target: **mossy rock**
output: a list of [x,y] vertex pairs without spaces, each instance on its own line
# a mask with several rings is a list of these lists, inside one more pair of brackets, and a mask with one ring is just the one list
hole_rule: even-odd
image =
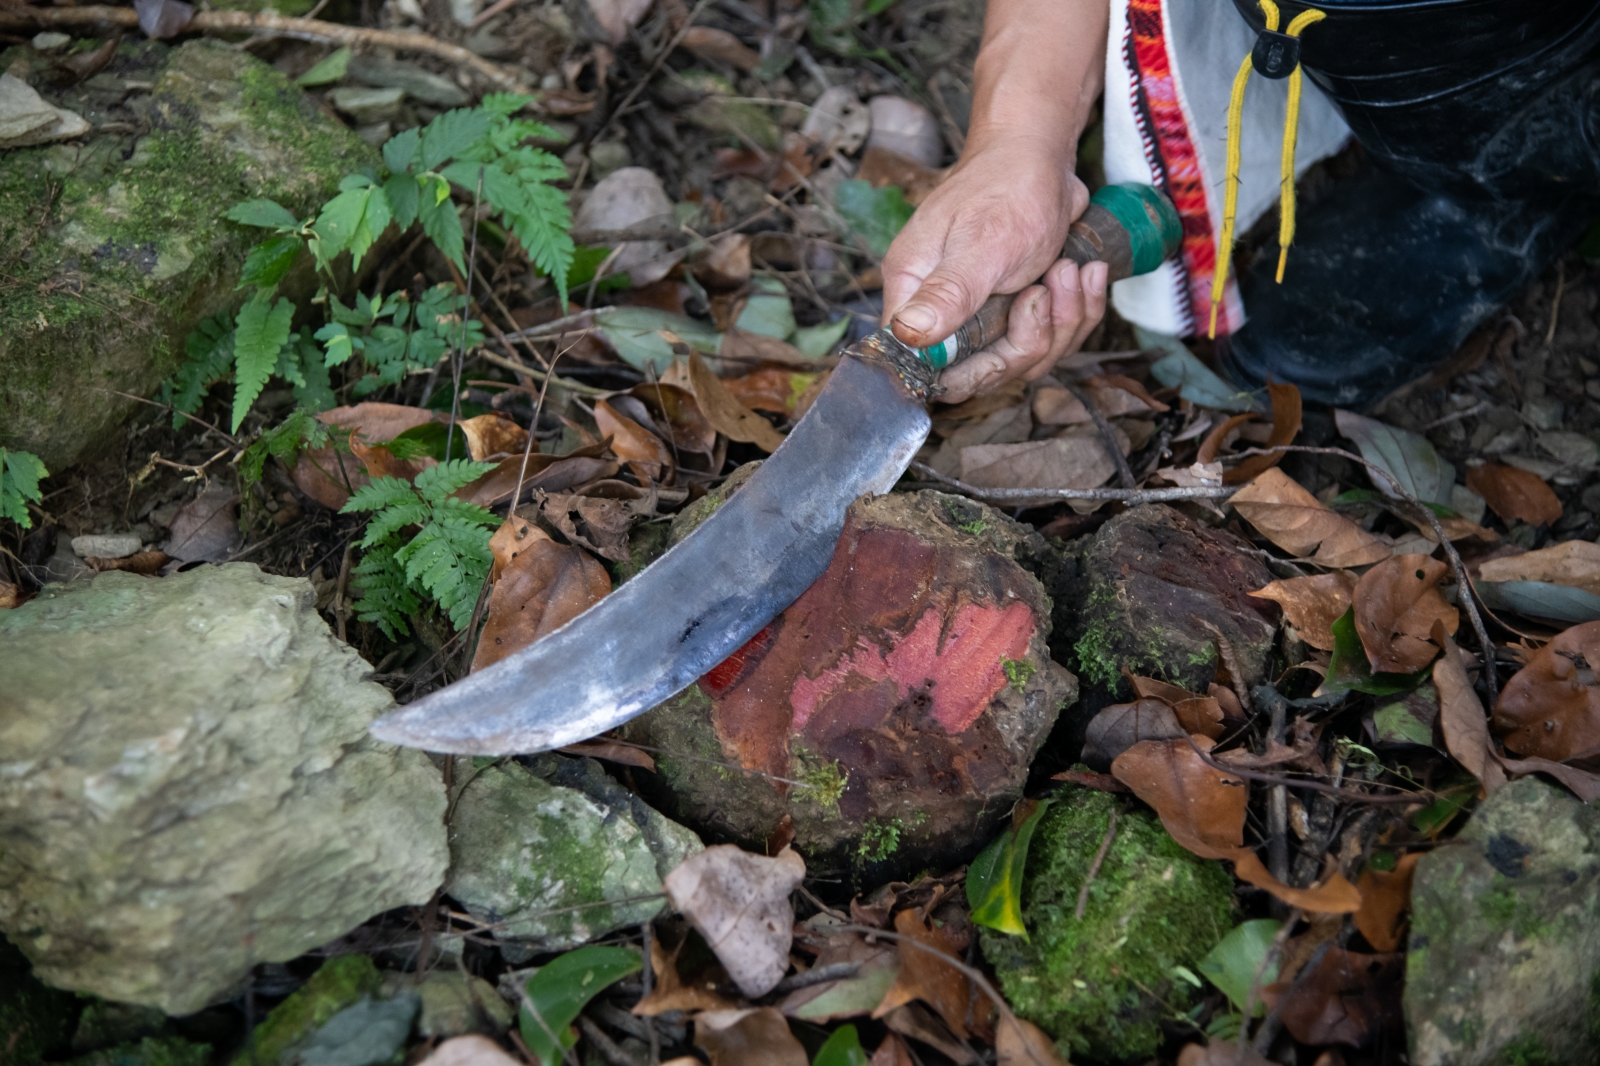
[[264,1022],[253,1030],[249,1046],[233,1059],[231,1066],[276,1066],[289,1051],[344,1009],[380,991],[384,979],[369,957],[358,955],[344,955],[327,960],[306,984],[273,1009]]
[[71,1060],[64,1066],[206,1066],[210,1056],[210,1046],[191,1042],[176,1036],[148,1037],[87,1054]]
[[[1176,966],[1192,970],[1229,929],[1233,882],[1220,863],[1200,859],[1174,842],[1155,816],[1143,810],[1126,810],[1123,800],[1108,794],[1075,789],[1065,793],[1043,817],[1030,846],[1021,907],[1029,940],[982,928],[981,945],[1015,1011],[1053,1035],[1065,1057],[1110,1061],[1149,1059],[1162,1043],[1160,1020],[1186,1005],[1196,990],[1173,974]],[[1113,841],[1091,882],[1082,920],[1075,916],[1076,903],[1115,808],[1118,813]]]
[[[262,232],[228,222],[223,212],[252,197],[270,197],[303,217],[334,193],[342,176],[377,163],[377,153],[269,66],[221,42],[193,41],[171,50],[149,42],[126,42],[101,79],[153,82],[151,93],[129,103],[148,125],[141,132],[96,134],[85,142],[0,152],[0,447],[33,451],[55,472],[100,448],[137,404],[115,392],[146,396],[181,362],[186,335],[207,315],[234,309],[243,257]],[[90,107],[71,94],[55,94],[43,87],[52,103]]]

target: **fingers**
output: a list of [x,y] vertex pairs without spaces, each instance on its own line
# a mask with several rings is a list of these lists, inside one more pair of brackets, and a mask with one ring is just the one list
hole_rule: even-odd
[[[900,304],[892,303],[886,274],[885,281],[885,309],[895,334],[901,341],[913,347],[928,346],[949,337],[996,290],[1006,266],[993,257],[958,253],[944,255]],[[976,242],[962,241],[955,247],[976,250],[982,246]]]

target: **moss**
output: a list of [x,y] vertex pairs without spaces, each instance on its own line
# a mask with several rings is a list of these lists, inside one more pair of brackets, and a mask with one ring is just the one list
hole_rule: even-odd
[[842,771],[838,760],[826,761],[815,760],[805,749],[797,748],[794,754],[795,777],[809,786],[803,795],[797,793],[796,800],[809,800],[826,807],[837,808],[838,801],[842,797],[848,781],[848,771]]
[[1558,1060],[1550,1054],[1543,1041],[1535,1034],[1527,1033],[1505,1046],[1494,1060],[1494,1066],[1559,1066]]
[[623,561],[608,564],[614,582],[617,586],[630,580],[647,567],[667,549],[670,535],[670,526],[664,522],[647,522],[637,527],[630,535],[628,543],[628,558]]
[[1028,660],[1015,660],[1003,657],[1001,661],[1003,671],[1008,681],[1019,694],[1025,691],[1027,683],[1037,671],[1037,665]]
[[886,861],[898,851],[902,831],[905,827],[899,817],[887,821],[869,820],[864,824],[857,848],[857,857],[861,864]]
[[[382,984],[382,977],[369,957],[360,955],[344,955],[327,960],[306,984],[274,1009],[252,1035],[252,1046],[235,1057],[231,1066],[273,1066],[281,1061],[287,1051],[342,1010],[366,996],[377,994]],[[176,1063],[171,1066],[190,1066]]]
[[1525,899],[1509,885],[1502,885],[1484,894],[1478,902],[1479,910],[1485,921],[1492,929],[1509,930],[1520,940],[1541,937],[1549,931],[1548,923],[1542,920],[1533,903]]
[[1160,1019],[1186,1007],[1196,990],[1187,982],[1173,978],[1174,967],[1195,968],[1199,960],[1229,929],[1232,879],[1217,862],[1201,860],[1174,843],[1155,817],[1143,811],[1120,813],[1113,842],[1089,886],[1083,920],[1074,917],[1077,900],[1118,800],[1106,794],[1074,791],[1044,815],[1030,849],[1022,900],[1030,941],[981,929],[982,945],[1016,1011],[1054,1035],[1066,1056],[1102,1059],[1140,1059],[1152,1056],[1161,1043]]
[[178,1037],[146,1037],[136,1042],[131,1042],[91,1053],[71,1060],[66,1066],[205,1066],[210,1056],[210,1045],[195,1044]]

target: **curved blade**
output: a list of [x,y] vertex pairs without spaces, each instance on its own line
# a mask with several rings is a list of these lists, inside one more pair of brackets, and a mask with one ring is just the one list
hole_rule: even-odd
[[560,629],[508,658],[375,721],[370,732],[383,741],[440,752],[495,755],[544,751],[593,737],[650,709],[686,687],[750,639],[809,587],[828,566],[850,503],[862,494],[886,492],[903,472],[930,431],[925,405],[906,391],[894,371],[880,364],[848,357],[837,368],[811,408],[774,454],[711,518],[636,577]]

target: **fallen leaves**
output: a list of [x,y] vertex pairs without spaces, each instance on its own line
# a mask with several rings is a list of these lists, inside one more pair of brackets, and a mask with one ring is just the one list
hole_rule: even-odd
[[1560,762],[1600,745],[1600,683],[1595,672],[1600,663],[1600,621],[1576,626],[1557,635],[1534,653],[1502,690],[1495,710],[1494,727],[1507,749],[1520,755]]
[[1381,953],[1394,951],[1401,947],[1404,915],[1410,909],[1411,887],[1415,867],[1421,856],[1421,852],[1412,852],[1399,857],[1392,869],[1380,871],[1370,862],[1356,883],[1362,897],[1362,905],[1353,917],[1354,924],[1375,950]]
[[1449,754],[1480,783],[1485,794],[1491,793],[1505,783],[1505,775],[1499,764],[1490,738],[1487,718],[1481,701],[1473,690],[1458,649],[1441,622],[1436,624],[1433,636],[1444,653],[1433,665],[1433,680],[1440,699],[1440,727]]
[[1499,582],[1520,581],[1541,582],[1580,589],[1600,596],[1600,544],[1576,540],[1560,543],[1543,549],[1486,561],[1479,566],[1478,575],[1483,581]]
[[772,1006],[734,1010],[706,1011],[695,1016],[695,1044],[706,1052],[712,1066],[744,1066],[749,1063],[764,1066],[809,1066],[805,1050],[791,1032],[784,1015]]
[[743,405],[717,376],[713,374],[697,354],[691,353],[689,361],[690,378],[695,397],[710,424],[732,440],[751,443],[770,453],[782,443],[783,437],[762,417]]
[[748,853],[732,845],[716,845],[691,857],[668,874],[663,883],[672,905],[700,932],[742,992],[751,998],[766,994],[781,980],[787,968],[794,918],[789,896],[805,876],[805,862],[789,847],[773,859]]
[[1263,990],[1288,1031],[1298,1040],[1314,1046],[1337,1044],[1359,1047],[1404,1024],[1399,999],[1404,970],[1403,954],[1360,954],[1331,944],[1287,987],[1280,985]]
[[1482,496],[1490,509],[1508,523],[1519,521],[1534,525],[1549,525],[1561,517],[1563,509],[1559,499],[1546,482],[1535,473],[1503,463],[1485,463],[1467,468],[1465,479],[1467,487]]
[[494,582],[488,598],[486,618],[471,668],[474,673],[526,647],[588,609],[611,591],[611,580],[604,567],[579,547],[558,544],[524,519],[512,515],[491,539],[490,546],[494,559]]
[[1383,541],[1327,507],[1280,470],[1274,468],[1266,471],[1232,497],[1229,501],[1241,516],[1272,542],[1290,553],[1327,567],[1352,567],[1380,562],[1392,553]]
[[965,974],[939,956],[959,959],[960,951],[945,929],[924,920],[916,909],[909,908],[894,915],[895,931],[907,940],[927,948],[901,947],[899,975],[872,1016],[879,1017],[912,1000],[919,1000],[933,1008],[958,1039],[965,1039],[970,1035],[966,1021],[971,993],[970,982]]
[[1033,832],[1053,800],[1021,800],[1014,809],[1010,826],[975,858],[968,871],[965,886],[973,922],[1015,936],[1028,937],[1021,910],[1021,893],[1025,866]]
[[1286,619],[1310,647],[1326,651],[1334,650],[1334,637],[1331,629],[1332,623],[1350,609],[1358,578],[1348,570],[1334,570],[1324,574],[1279,580],[1249,594],[1279,603]]
[[1425,668],[1439,652],[1430,639],[1436,622],[1443,624],[1446,631],[1453,634],[1459,623],[1458,611],[1442,597],[1437,583],[1450,571],[1446,564],[1423,555],[1407,554],[1393,557],[1373,567],[1357,582],[1353,594],[1354,623],[1374,673],[1414,673]]

